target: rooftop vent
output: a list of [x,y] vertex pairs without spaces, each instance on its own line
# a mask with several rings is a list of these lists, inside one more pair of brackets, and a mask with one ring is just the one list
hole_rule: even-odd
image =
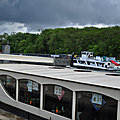
[[66,69],[63,67],[53,66],[55,67],[48,67],[51,69]]
[[76,72],[91,72],[93,71],[87,70],[73,70]]
[[105,75],[114,76],[120,76],[120,74],[113,73],[111,74],[107,74]]

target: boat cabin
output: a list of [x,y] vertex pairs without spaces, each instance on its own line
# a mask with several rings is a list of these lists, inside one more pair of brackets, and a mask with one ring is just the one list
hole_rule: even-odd
[[85,51],[81,51],[81,56],[84,60],[85,57],[86,59],[89,58],[93,57],[93,52]]

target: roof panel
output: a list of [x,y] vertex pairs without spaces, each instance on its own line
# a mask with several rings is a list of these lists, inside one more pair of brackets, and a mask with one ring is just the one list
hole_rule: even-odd
[[33,75],[48,77],[50,78],[59,79],[67,81],[80,83],[94,85],[106,87],[120,89],[120,76],[113,76],[105,75],[108,73],[104,72],[97,71],[87,72],[75,72],[74,69],[64,68],[66,69],[51,69],[51,67],[50,66],[38,65],[22,64],[0,64],[0,70],[4,70],[17,72],[22,73]]

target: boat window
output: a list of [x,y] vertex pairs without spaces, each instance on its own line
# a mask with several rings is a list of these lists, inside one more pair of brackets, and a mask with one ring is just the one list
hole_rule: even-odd
[[117,120],[117,100],[116,100],[112,98],[98,93],[90,92],[77,92],[77,105],[76,120]]
[[52,112],[56,114],[70,118],[72,118],[72,91],[61,86],[55,85],[44,85],[44,103],[43,108],[48,111]]
[[38,83],[31,80],[24,79],[20,79],[19,82],[19,101],[33,106],[40,108],[40,85]]
[[87,60],[87,64],[90,65],[90,62],[88,61]]
[[85,61],[81,61],[82,64],[85,64]]
[[77,60],[73,60],[73,63],[77,63]]
[[9,96],[10,96],[14,99],[16,99],[16,79],[10,76],[6,75],[0,75],[0,79],[2,84],[5,89],[5,90]]

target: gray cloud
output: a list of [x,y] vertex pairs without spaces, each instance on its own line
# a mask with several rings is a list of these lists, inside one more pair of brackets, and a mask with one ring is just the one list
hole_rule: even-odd
[[28,28],[22,23],[10,22],[2,22],[0,25],[0,30],[1,34],[7,33],[11,33],[10,34],[14,32],[28,32]]
[[17,2],[19,2],[19,0],[0,0],[0,7],[3,6],[7,5],[8,6],[12,6],[16,5]]
[[120,7],[120,0],[0,0],[0,21],[2,25],[2,22],[13,22],[23,24],[28,27],[28,30],[33,30],[37,29],[42,26],[44,28],[49,27],[64,26],[62,27],[76,24],[82,25],[91,24],[93,25],[96,24],[116,25],[120,24],[120,13],[119,15]]

